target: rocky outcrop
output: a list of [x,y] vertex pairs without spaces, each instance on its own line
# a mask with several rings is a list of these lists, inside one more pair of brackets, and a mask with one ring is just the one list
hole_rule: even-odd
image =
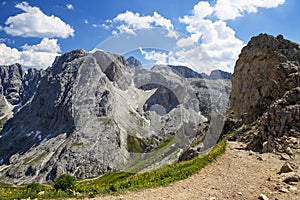
[[256,37],[253,37],[246,47],[244,47],[236,64],[232,79],[231,108],[232,112],[231,117],[245,125],[237,131],[239,136],[238,138],[248,143],[248,148],[264,152],[280,152],[289,154],[291,156],[295,153],[299,153],[300,145],[300,87],[300,48],[298,44],[289,41],[285,39],[281,35],[274,37],[266,34],[262,34]]
[[299,63],[300,61],[300,49],[298,44],[285,40],[282,36],[274,37],[266,34],[262,34],[252,38],[250,42],[243,48],[238,60],[237,60],[232,79],[232,91],[230,99],[232,108],[237,118],[243,118],[244,122],[248,123],[254,121],[265,112],[270,105],[276,100],[282,97],[286,91],[288,91],[300,85]]
[[299,130],[300,112],[300,87],[297,87],[285,93],[282,98],[278,99],[270,105],[268,109],[257,121],[254,125],[253,129],[255,134],[251,136],[249,131],[248,134],[248,139],[251,138],[248,147],[251,148],[260,150],[264,152],[277,152],[286,153],[291,156],[299,151],[300,147],[300,134]]

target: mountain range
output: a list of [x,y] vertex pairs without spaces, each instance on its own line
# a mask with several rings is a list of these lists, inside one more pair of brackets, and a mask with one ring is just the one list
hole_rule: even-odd
[[[42,182],[54,181],[61,174],[68,173],[79,179],[95,177],[112,171],[123,170],[137,172],[154,168],[178,161],[179,157],[186,151],[194,139],[200,136],[204,138],[198,145],[198,149],[204,150],[209,148],[217,141],[220,131],[208,128],[223,123],[222,117],[229,105],[228,101],[231,86],[228,72],[215,71],[210,75],[201,74],[183,66],[156,65],[149,70],[142,67],[139,61],[132,57],[126,60],[123,56],[101,51],[90,53],[83,50],[75,50],[57,57],[52,66],[44,70],[30,69],[26,71],[18,64],[7,66],[0,66],[0,72],[2,93],[1,100],[1,121],[3,128],[0,134],[0,170],[2,174],[0,181],[17,184],[28,183],[33,181]],[[205,128],[215,134],[207,134],[201,130]]]

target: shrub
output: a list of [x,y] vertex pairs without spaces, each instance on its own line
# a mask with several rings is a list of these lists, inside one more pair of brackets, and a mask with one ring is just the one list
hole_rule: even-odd
[[75,183],[74,179],[71,175],[67,174],[63,174],[61,175],[60,175],[54,183],[54,187],[56,191],[60,190],[62,191],[69,192],[75,188]]
[[25,187],[28,189],[32,191],[37,193],[42,191],[46,189],[45,188],[44,186],[34,182],[29,184]]

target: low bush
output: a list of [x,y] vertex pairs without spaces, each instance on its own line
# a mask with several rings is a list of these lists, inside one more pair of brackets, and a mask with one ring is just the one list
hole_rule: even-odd
[[26,188],[32,191],[33,192],[39,193],[40,192],[45,190],[45,186],[42,185],[34,182],[32,183],[27,185]]
[[67,174],[64,174],[60,175],[54,183],[53,186],[57,192],[58,191],[60,190],[62,191],[69,192],[75,188],[75,183],[74,179],[71,175]]

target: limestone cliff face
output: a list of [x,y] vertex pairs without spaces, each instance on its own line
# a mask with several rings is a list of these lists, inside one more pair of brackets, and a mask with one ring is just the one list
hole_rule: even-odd
[[[32,100],[21,108],[5,125],[1,133],[0,144],[1,162],[8,166],[4,172],[6,179],[19,183],[32,180],[41,181],[52,180],[58,175],[64,173],[70,173],[79,178],[85,178],[100,175],[112,169],[118,169],[118,164],[123,162],[126,155],[125,146],[121,144],[120,129],[112,117],[114,111],[111,104],[114,93],[111,79],[117,84],[117,77],[126,76],[121,71],[127,66],[119,64],[120,60],[116,56],[102,52],[98,52],[91,55],[82,50],[75,50],[56,59],[52,67],[47,69],[47,74],[41,78],[39,86]],[[126,77],[120,87],[124,88],[128,87]],[[103,58],[97,60],[98,56]]]
[[38,70],[30,68],[26,71],[20,64],[15,64],[7,66],[4,65],[0,66],[0,131],[3,127],[3,124],[10,118],[12,117],[14,112],[17,112],[20,107],[24,104],[26,104],[35,93],[39,84],[41,77],[45,75],[46,72],[43,70]]
[[22,96],[21,101],[22,99],[22,104],[24,104],[29,101],[32,96],[33,98],[33,96],[37,90],[38,87],[41,79],[43,77],[46,75],[46,71],[42,69],[38,70],[33,68],[29,68],[31,69],[28,69],[24,76],[24,79],[22,80],[23,84]]
[[1,89],[1,93],[5,96],[9,103],[13,104],[11,105],[15,105],[17,104],[21,101],[22,81],[24,78],[25,72],[22,67],[18,64],[13,64],[15,65],[5,66],[0,66]]
[[256,37],[253,37],[249,43],[243,49],[236,64],[232,78],[231,109],[236,119],[247,125],[238,132],[244,140],[249,143],[248,147],[254,149],[261,151],[274,151],[285,152],[290,154],[299,151],[300,125],[299,121],[300,111],[300,89],[300,45],[284,39],[281,35],[274,37],[266,34],[262,34]]
[[26,103],[33,95],[35,92],[38,86],[38,84],[42,76],[44,76],[46,72],[43,70],[39,70],[33,69],[31,68],[26,71],[24,69],[20,64],[12,64],[14,65],[4,66],[5,65],[0,66],[0,84],[1,94],[5,96],[6,100],[13,106]]

